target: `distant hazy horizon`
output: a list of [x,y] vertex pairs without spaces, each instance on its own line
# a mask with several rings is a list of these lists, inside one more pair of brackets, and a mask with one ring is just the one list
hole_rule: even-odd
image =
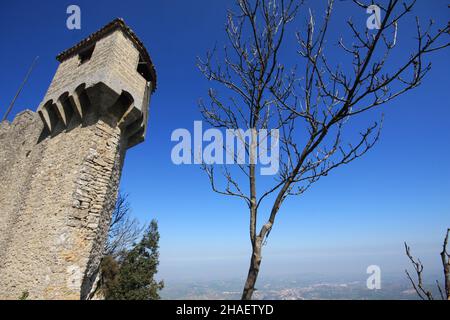
[[[268,245],[266,249],[260,274],[261,278],[271,277],[280,277],[311,273],[332,277],[353,275],[365,279],[369,276],[366,272],[368,266],[377,264],[381,269],[382,275],[405,277],[405,269],[411,270],[411,264],[404,251],[404,244],[400,243],[396,246],[392,245],[381,248],[375,247],[352,247],[342,248],[330,245],[330,247],[289,249],[278,248]],[[198,248],[192,251],[171,255],[162,250],[159,278],[177,281],[191,280],[195,281],[226,280],[238,278],[244,278],[248,270],[248,253],[243,250],[237,253],[233,250],[212,252],[206,248]],[[411,242],[413,254],[421,260],[425,267],[424,272],[426,276],[438,275],[442,276],[442,267],[439,254],[441,250],[442,243],[415,244]]]
[[[366,278],[353,274],[329,275],[317,273],[304,273],[295,275],[275,277],[271,276],[261,277],[256,286],[255,299],[270,300],[307,300],[334,299],[367,300],[392,299],[399,300],[416,300],[420,299],[415,292],[405,274],[385,274],[381,283],[381,288],[376,290],[367,289]],[[231,278],[224,280],[186,280],[174,280],[166,281],[165,286],[161,293],[161,299],[186,299],[190,300],[211,299],[240,299],[244,278]],[[432,274],[424,276],[424,286],[437,295],[436,279],[440,279],[441,274]]]

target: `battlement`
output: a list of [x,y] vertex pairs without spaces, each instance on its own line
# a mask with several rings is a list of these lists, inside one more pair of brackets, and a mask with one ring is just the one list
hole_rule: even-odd
[[73,119],[82,122],[86,115],[94,113],[98,116],[107,116],[122,129],[128,141],[129,148],[143,141],[145,137],[148,115],[149,102],[151,93],[156,89],[156,73],[152,62],[147,51],[140,41],[130,28],[126,26],[122,19],[115,19],[107,25],[69,49],[58,55],[57,59],[60,64],[43,100],[37,110],[49,131],[53,132],[59,124],[66,128]]

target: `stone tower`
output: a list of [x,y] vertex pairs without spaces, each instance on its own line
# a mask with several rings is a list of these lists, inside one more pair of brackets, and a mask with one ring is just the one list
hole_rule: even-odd
[[71,48],[58,55],[59,67],[37,112],[25,111],[15,117],[13,122],[1,122],[0,128],[0,299],[18,299],[26,291],[31,299],[87,299],[97,276],[98,268],[108,231],[112,211],[115,204],[120,176],[126,150],[143,141],[146,130],[150,97],[156,87],[156,74],[149,55],[142,43],[122,19],[116,19]]

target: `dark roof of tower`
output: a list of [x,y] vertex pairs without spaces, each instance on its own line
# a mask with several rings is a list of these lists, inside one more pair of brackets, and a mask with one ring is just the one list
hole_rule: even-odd
[[97,31],[93,33],[72,47],[60,53],[56,58],[60,62],[94,43],[108,34],[120,28],[132,41],[135,45],[139,51],[144,61],[149,63],[151,75],[153,80],[153,92],[156,88],[157,78],[155,68],[149,55],[144,45],[132,30],[131,28],[126,25],[125,21],[121,18],[116,18]]

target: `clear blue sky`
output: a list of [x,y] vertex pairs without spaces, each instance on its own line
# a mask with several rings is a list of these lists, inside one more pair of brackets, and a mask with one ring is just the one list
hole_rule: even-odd
[[[149,128],[146,142],[128,151],[120,187],[129,194],[134,215],[143,221],[158,218],[161,235],[161,257],[160,276],[167,279],[206,277],[211,278],[243,277],[246,272],[249,248],[248,235],[248,213],[243,202],[214,194],[209,188],[208,179],[197,166],[173,166],[170,156],[172,145],[170,134],[176,128],[192,128],[193,120],[200,120],[197,104],[198,98],[206,96],[209,85],[195,68],[196,56],[202,55],[216,44],[220,47],[225,42],[224,29],[226,9],[232,5],[232,1],[204,0],[182,1],[115,1],[3,1],[0,5],[0,32],[2,43],[0,54],[0,116],[12,99],[34,57],[41,56],[37,66],[13,110],[13,115],[27,108],[35,110],[43,97],[57,67],[56,55],[116,17],[123,17],[146,45],[156,66],[159,83],[151,102]],[[402,272],[408,263],[403,254],[403,241],[407,240],[432,271],[438,270],[439,252],[445,228],[450,227],[450,205],[449,130],[450,108],[449,77],[450,67],[449,50],[433,55],[433,69],[420,87],[385,107],[385,121],[381,141],[369,154],[348,166],[339,169],[319,182],[301,198],[288,198],[282,209],[263,256],[262,276],[289,273],[317,272],[326,273],[350,272],[364,276],[367,265],[378,264],[387,272]],[[335,43],[349,15],[359,23],[365,23],[366,15],[363,10],[338,1],[329,42]],[[424,18],[431,17],[441,24],[448,21],[447,0],[419,1],[415,12]],[[82,29],[74,32],[66,28],[66,7],[71,4],[79,4],[82,12]],[[399,41],[402,48],[411,48],[413,29],[406,26],[400,29]],[[295,24],[295,29],[301,29],[303,21],[303,14]],[[321,9],[313,5],[316,12],[322,16]],[[286,51],[297,49],[290,43]]]

